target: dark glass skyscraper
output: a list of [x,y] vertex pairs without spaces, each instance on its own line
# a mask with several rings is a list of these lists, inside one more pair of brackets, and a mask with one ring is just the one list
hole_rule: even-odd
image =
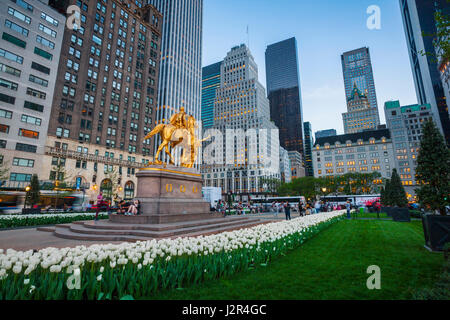
[[312,156],[313,140],[311,123],[309,122],[305,122],[303,123],[304,127],[304,143],[305,155],[304,159],[305,165],[305,172],[306,176],[314,176],[313,164],[312,160]]
[[201,118],[204,130],[212,127],[214,123],[214,102],[217,88],[220,86],[220,82],[221,66],[222,62],[218,62],[202,68],[202,90],[201,113]]
[[303,119],[300,88],[297,48],[297,43],[294,37],[268,46],[265,53],[267,90],[268,96],[270,102],[271,118],[279,129],[280,145],[288,151],[299,151],[304,157],[303,134]]
[[433,37],[429,36],[424,37],[422,33],[429,34],[436,34],[436,24],[434,18],[434,14],[437,9],[447,13],[450,8],[450,3],[446,0],[399,0],[401,9],[408,48],[417,97],[419,104],[430,104],[433,112],[439,117],[437,124],[442,130],[449,145],[450,143],[450,129],[449,108],[450,102],[446,101],[445,93],[435,57],[421,54],[420,52],[434,53],[435,49],[433,45]]

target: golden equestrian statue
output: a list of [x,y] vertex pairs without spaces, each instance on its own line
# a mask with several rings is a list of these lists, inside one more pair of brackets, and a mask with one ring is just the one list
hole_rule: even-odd
[[153,163],[149,163],[149,165],[154,164],[162,164],[162,160],[159,160],[159,154],[164,149],[166,154],[168,154],[170,158],[170,164],[174,165],[175,163],[172,155],[169,149],[169,143],[171,148],[173,148],[182,143],[183,151],[180,161],[181,166],[185,167],[192,168],[197,156],[197,150],[203,140],[204,141],[208,139],[198,140],[196,136],[195,131],[198,126],[195,119],[192,115],[188,115],[188,119],[186,122],[186,114],[183,107],[181,107],[179,112],[171,116],[169,125],[163,123],[158,125],[149,133],[145,136],[144,141],[159,133],[162,141],[157,150]]

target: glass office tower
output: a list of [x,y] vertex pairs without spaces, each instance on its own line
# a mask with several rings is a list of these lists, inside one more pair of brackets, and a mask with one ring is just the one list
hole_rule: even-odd
[[304,160],[305,158],[305,164],[304,164],[306,176],[314,176],[314,173],[312,159],[312,154],[313,140],[311,123],[309,122],[304,122],[304,143],[305,155]]
[[304,157],[303,134],[303,119],[299,73],[296,39],[294,37],[283,41],[269,45],[266,50],[265,54],[267,91],[270,104],[270,109],[271,119],[279,129],[280,145],[288,151],[299,151]]
[[341,59],[348,112],[343,114],[344,126],[345,133],[351,133],[360,132],[367,129],[376,129],[380,123],[374,81],[369,49],[364,47],[346,52],[341,55]]
[[201,118],[204,130],[210,128],[214,125],[214,102],[216,94],[217,88],[220,87],[220,74],[221,66],[222,62],[218,62],[202,68],[202,91],[201,114]]
[[[202,70],[201,66],[202,48],[202,24],[203,0],[148,0],[148,3],[153,5],[163,14],[160,72],[158,90],[158,105],[156,117],[156,124],[167,123],[172,115],[179,111],[180,107],[184,107],[187,114],[191,114],[197,119],[201,119],[201,76]],[[175,159],[179,159],[180,149],[174,153]],[[159,144],[160,140],[158,136],[154,143]]]
[[419,104],[425,104],[429,103],[433,112],[439,117],[437,124],[444,134],[448,145],[450,142],[450,132],[449,103],[446,98],[436,59],[434,56],[427,55],[423,55],[419,52],[435,53],[435,49],[433,45],[433,37],[429,36],[424,37],[422,31],[426,34],[436,34],[436,24],[434,18],[434,14],[436,10],[441,10],[444,12],[449,12],[450,4],[447,0],[435,0],[431,1],[415,0],[399,0],[408,48],[413,76],[416,89],[416,93]]

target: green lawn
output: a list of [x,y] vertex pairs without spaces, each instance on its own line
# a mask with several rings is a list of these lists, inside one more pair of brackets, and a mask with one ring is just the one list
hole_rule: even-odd
[[[371,213],[369,212],[360,214],[359,211],[358,211],[356,215],[356,218],[378,218],[377,215],[377,213]],[[380,212],[379,217],[380,218],[388,218],[393,219],[387,215],[388,214],[384,212]],[[354,214],[351,215],[354,217]]]
[[[227,278],[219,279],[188,288],[164,291],[155,296],[147,297],[149,299],[315,299],[408,299],[416,289],[432,286],[438,277],[444,262],[442,253],[430,253],[425,249],[421,222],[417,221],[406,223],[378,220],[346,220],[337,223],[285,256],[281,256],[266,267],[260,266],[253,270],[239,273]],[[366,272],[369,265],[378,265],[381,270],[381,290],[368,290],[365,282],[369,276]]]

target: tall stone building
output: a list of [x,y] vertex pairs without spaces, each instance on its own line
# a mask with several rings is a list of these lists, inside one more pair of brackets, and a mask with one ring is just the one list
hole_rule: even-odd
[[2,188],[22,189],[29,184],[32,174],[38,174],[40,179],[49,179],[42,175],[44,163],[43,158],[50,118],[55,85],[57,81],[58,66],[64,33],[65,17],[47,5],[45,1],[29,0],[9,0],[1,3],[0,10],[0,126],[0,161],[3,167],[10,168],[5,180],[2,184]]
[[63,46],[59,65],[47,142],[45,164],[42,176],[58,181],[69,179],[87,187],[88,196],[93,197],[101,189],[107,198],[117,194],[123,198],[132,198],[135,193],[136,180],[134,172],[144,164],[149,156],[153,156],[153,143],[142,140],[154,125],[158,83],[161,42],[162,16],[155,8],[138,0],[134,3],[116,0],[91,2],[78,0],[54,1],[49,4],[64,14],[68,5],[77,5],[81,10],[81,25],[70,28],[66,26],[64,33]]
[[418,188],[418,184],[415,178],[415,169],[417,166],[417,157],[419,152],[420,142],[422,135],[422,126],[425,121],[431,120],[438,124],[438,119],[433,112],[430,104],[400,106],[399,101],[387,101],[384,106],[387,125],[391,133],[395,155],[396,167],[409,198],[412,198],[415,194],[415,188]]
[[292,173],[291,168],[291,164],[288,151],[284,149],[284,148],[280,146],[280,152],[279,150],[280,160],[280,177],[281,181],[287,183],[291,182],[292,178],[291,177]]
[[[202,173],[206,186],[222,187],[222,192],[226,193],[230,191],[241,196],[243,200],[249,195],[264,192],[264,178],[280,179],[279,166],[279,145],[278,129],[270,120],[269,102],[265,94],[265,89],[258,80],[258,69],[253,57],[245,44],[231,48],[221,66],[221,77],[220,86],[217,90],[214,106],[214,129],[223,134],[223,144],[219,143],[214,152],[219,163],[212,164],[204,163],[202,167]],[[227,137],[227,130],[235,130],[229,141]],[[249,134],[250,132],[256,133],[252,138]],[[204,153],[208,153],[208,145]]]
[[351,95],[347,100],[347,112],[342,114],[343,118],[344,126],[344,133],[356,133],[361,131],[378,127],[379,123],[378,114],[378,110],[375,108],[371,108],[368,97],[360,91],[357,87],[355,82],[354,88]]
[[289,151],[288,154],[290,160],[291,168],[291,179],[301,178],[306,176],[306,171],[303,163],[304,163],[302,156],[298,151]]

